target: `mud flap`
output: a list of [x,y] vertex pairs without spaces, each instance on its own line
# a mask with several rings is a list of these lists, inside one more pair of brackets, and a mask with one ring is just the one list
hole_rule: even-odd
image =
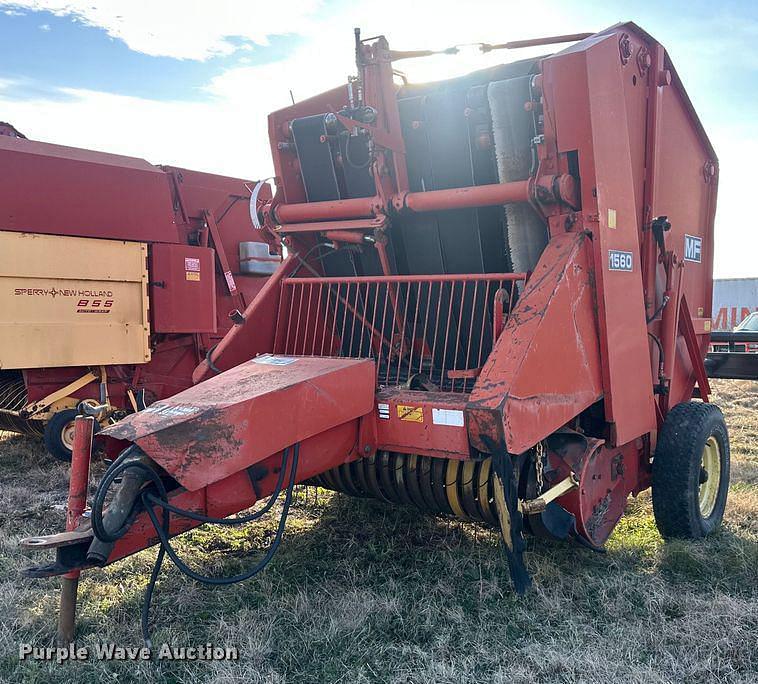
[[525,542],[523,536],[523,518],[518,508],[518,494],[513,461],[503,445],[497,445],[483,434],[482,438],[490,443],[490,451],[492,455],[492,466],[495,474],[494,497],[498,519],[507,557],[511,579],[516,593],[523,594],[531,587],[532,581],[524,562],[523,554],[525,549]]

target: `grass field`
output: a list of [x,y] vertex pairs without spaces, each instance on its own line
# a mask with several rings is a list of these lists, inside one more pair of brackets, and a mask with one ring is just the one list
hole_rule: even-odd
[[[212,643],[239,648],[238,662],[80,662],[68,663],[18,662],[18,643],[53,644],[59,587],[56,580],[24,580],[19,571],[35,557],[22,555],[16,546],[20,537],[63,530],[67,468],[50,460],[35,441],[5,434],[0,443],[0,681],[15,682],[445,682],[758,682],[758,382],[717,382],[715,400],[725,411],[732,443],[732,482],[724,529],[706,541],[664,543],[655,528],[648,494],[630,501],[627,512],[602,555],[562,544],[530,539],[527,562],[536,586],[525,598],[513,596],[496,535],[470,525],[421,517],[412,511],[302,488],[279,553],[263,574],[244,584],[215,589],[199,586],[166,564],[153,605],[153,642],[180,645]],[[106,569],[87,572],[80,585],[79,645],[91,645],[99,641],[140,647],[139,610],[156,551],[149,550]],[[267,538],[272,522],[234,530],[198,529],[176,544],[198,569],[229,574],[246,568]]]

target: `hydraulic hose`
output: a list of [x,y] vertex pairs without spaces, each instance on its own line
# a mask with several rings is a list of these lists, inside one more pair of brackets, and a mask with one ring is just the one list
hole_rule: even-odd
[[[274,539],[263,557],[251,568],[241,573],[228,577],[212,577],[203,575],[190,568],[178,555],[170,543],[170,513],[201,523],[235,526],[258,520],[273,507],[282,491],[289,458],[289,447],[283,450],[281,466],[274,491],[263,508],[253,513],[237,518],[216,518],[179,508],[169,503],[167,490],[159,474],[143,459],[128,459],[135,447],[131,447],[123,452],[109,468],[98,487],[92,506],[92,524],[95,537],[88,553],[88,559],[93,547],[98,543],[110,546],[109,554],[114,542],[126,533],[136,512],[135,504],[138,499],[147,512],[159,540],[160,546],[145,594],[141,614],[141,623],[143,638],[147,647],[152,646],[149,631],[149,614],[152,598],[165,555],[169,557],[181,572],[193,579],[207,585],[229,585],[252,578],[266,567],[275,554],[281,542],[291,504],[296,477],[300,446],[297,442],[293,448],[289,477],[282,511]],[[133,479],[142,483],[151,482],[158,494],[144,487],[138,497],[132,495],[132,507],[125,517],[122,513],[124,506],[120,506],[119,516],[109,516],[110,506],[104,516],[103,509],[105,497],[115,479],[122,475],[122,488],[130,471]],[[118,529],[109,532],[107,525],[115,521]],[[153,507],[159,507],[163,510],[160,519]],[[129,492],[133,492],[133,484],[128,482]]]

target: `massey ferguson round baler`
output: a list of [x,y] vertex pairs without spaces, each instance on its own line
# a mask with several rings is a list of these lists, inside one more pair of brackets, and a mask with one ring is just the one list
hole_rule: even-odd
[[[166,552],[190,576],[216,585],[252,576],[264,567],[280,543],[294,484],[302,482],[501,528],[515,589],[523,592],[530,583],[522,558],[524,532],[601,548],[624,511],[627,498],[652,486],[655,519],[663,536],[698,538],[714,530],[722,520],[729,482],[729,442],[722,414],[712,403],[704,362],[710,333],[714,214],[718,172],[717,159],[665,49],[632,23],[597,33],[481,47],[485,50],[578,41],[554,55],[508,63],[449,80],[417,85],[396,82],[394,63],[430,52],[395,52],[384,37],[362,40],[356,31],[357,75],[340,87],[271,114],[268,123],[278,191],[257,217],[261,229],[286,245],[288,255],[234,327],[194,371],[195,386],[128,417],[103,432],[119,455],[98,487],[89,518],[83,516],[92,422],[78,421],[67,533],[24,540],[27,548],[56,548],[56,563],[30,570],[34,577],[67,574],[62,634],[71,636],[73,578],[86,567],[106,565],[159,541],[162,547],[146,601]],[[204,522],[243,523],[261,516],[283,491],[285,500],[277,533],[267,554],[247,572],[232,578],[203,577],[187,567],[171,548],[170,538]],[[268,496],[264,510],[228,519]]]

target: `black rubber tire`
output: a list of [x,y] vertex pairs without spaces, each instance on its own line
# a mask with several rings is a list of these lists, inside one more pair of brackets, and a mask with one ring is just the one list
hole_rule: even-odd
[[56,459],[63,462],[71,462],[72,451],[65,444],[62,437],[63,429],[78,416],[76,409],[71,409],[66,409],[56,412],[45,425],[43,437],[45,446],[48,452]]
[[[668,538],[698,539],[707,536],[719,527],[723,518],[729,487],[730,459],[728,432],[721,410],[713,404],[700,402],[684,402],[674,407],[668,414],[659,434],[652,466],[652,499],[656,524],[662,536]],[[712,436],[716,438],[720,451],[720,479],[715,504],[711,513],[706,518],[701,514],[698,497],[702,457],[706,442]]]

